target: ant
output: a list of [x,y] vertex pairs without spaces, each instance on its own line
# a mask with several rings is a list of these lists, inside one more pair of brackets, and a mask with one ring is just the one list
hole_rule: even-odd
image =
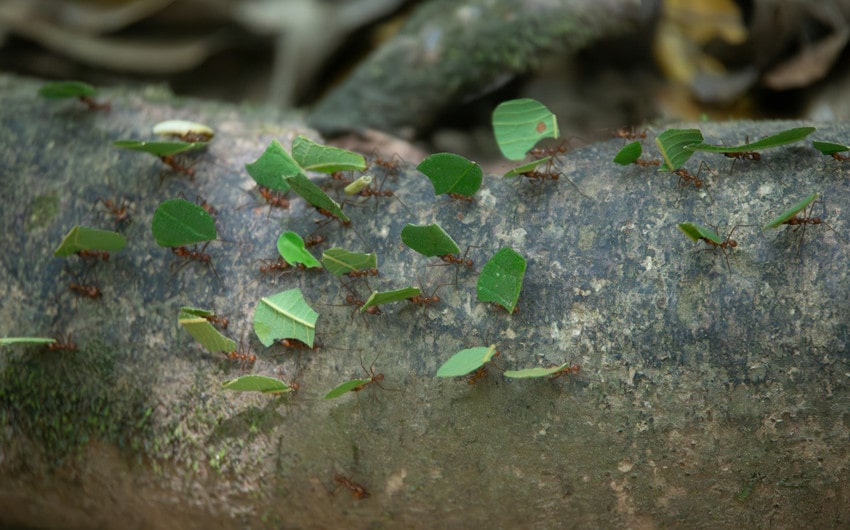
[[47,345],[48,350],[55,351],[77,351],[77,345],[71,341],[71,334],[69,333],[64,339],[60,336],[56,337],[56,342]]
[[315,351],[322,347],[318,341],[314,341],[314,345],[311,347],[302,341],[298,339],[292,338],[284,338],[273,341],[279,344],[288,349],[306,350],[310,350]]
[[572,364],[572,365],[568,364],[561,369],[549,375],[552,380],[565,376],[571,373],[575,374],[579,372],[581,369],[580,365]]
[[446,194],[451,198],[455,200],[463,201],[469,203],[473,202],[473,197],[454,192],[450,192]]
[[376,276],[380,273],[377,268],[369,268],[367,269],[353,270],[345,273],[347,277],[356,278],[370,276]]
[[315,234],[306,238],[304,242],[307,249],[325,242],[326,239],[324,235],[319,234]]
[[354,181],[350,178],[346,177],[345,172],[341,171],[336,171],[331,174],[331,178],[336,181],[342,183],[340,184],[346,185],[350,184]]
[[249,352],[244,343],[244,332],[243,336],[240,340],[239,348],[240,349],[225,353],[228,359],[241,361],[240,369],[245,370],[246,366],[251,367],[255,363],[257,358],[255,354]]
[[189,166],[184,166],[179,163],[175,155],[165,155],[160,157],[160,159],[163,163],[167,165],[173,170],[184,174],[190,177],[190,179],[194,179],[195,173],[193,168]]
[[824,221],[821,216],[812,217],[813,208],[816,203],[821,203],[824,201],[816,200],[811,203],[808,207],[782,223],[794,227],[792,231],[797,231],[802,226],[803,230],[798,248],[798,255],[802,246],[804,236],[807,225],[824,225],[837,234],[834,228]]
[[532,160],[537,160],[548,157],[557,158],[568,152],[569,141],[565,140],[554,147],[535,147],[528,151],[528,154]]
[[68,287],[77,294],[81,296],[85,296],[92,299],[96,299],[101,298],[102,294],[101,290],[96,285],[92,284],[79,284],[75,282],[71,282]]
[[374,158],[372,162],[373,165],[376,165],[381,167],[389,173],[393,174],[393,175],[397,174],[398,169],[401,161],[402,161],[401,157],[396,153],[389,159],[382,159],[378,153],[374,153]]
[[500,367],[495,363],[494,359],[500,355],[500,351],[496,350],[493,354],[488,362],[481,366],[470,375],[467,379],[467,385],[474,385],[477,381],[482,379],[487,376],[487,364],[490,363],[496,368],[503,371],[501,367]]
[[352,495],[355,499],[364,499],[369,497],[370,495],[366,489],[361,485],[351,480],[343,475],[336,473],[334,479],[337,484],[333,491],[335,492],[339,486],[343,486],[351,491]]
[[701,189],[705,181],[699,178],[704,168],[710,171],[710,169],[704,161],[700,163],[698,171],[696,175],[691,174],[688,170],[683,167],[676,169],[673,173],[679,176],[679,184],[685,184],[688,182],[693,182],[695,188]]
[[218,326],[223,329],[227,329],[230,320],[226,317],[220,317],[213,314],[203,316],[204,319],[213,324]]
[[282,272],[291,268],[292,266],[282,257],[278,257],[275,261],[263,259],[258,261],[264,264],[259,267],[259,271],[264,274],[279,271],[277,272]]
[[629,127],[620,127],[614,131],[614,137],[621,138],[627,140],[633,141],[639,139],[646,139],[647,135],[646,129],[636,134],[634,126],[633,125]]
[[85,249],[75,252],[80,258],[85,259],[93,259],[95,260],[100,259],[103,261],[108,261],[110,257],[110,253],[108,251],[94,250]]
[[639,158],[634,161],[635,165],[636,164],[643,167],[655,166],[659,166],[662,160],[657,159],[653,159],[647,160]]
[[472,268],[474,264],[473,260],[461,258],[456,256],[452,254],[447,254],[438,256],[443,262],[451,264],[457,264],[466,266],[468,268]]
[[110,102],[99,103],[91,97],[86,95],[78,96],[78,100],[83,103],[87,106],[88,110],[99,110],[108,111],[112,108]]
[[208,241],[197,251],[197,245],[195,245],[195,249],[190,251],[187,247],[183,246],[175,247],[171,247],[171,252],[185,260],[173,271],[176,273],[184,267],[191,261],[196,261],[206,263],[213,271],[217,279],[220,281],[220,279],[215,268],[212,263],[211,256],[207,253],[205,251],[210,241]]
[[846,161],[850,160],[850,156],[842,154],[843,153],[837,152],[835,153],[831,153],[830,156],[836,160],[839,161]]
[[[317,212],[327,218],[326,223],[330,220],[338,220],[344,226],[350,226],[350,219],[343,220],[332,212],[324,208],[316,206]],[[321,223],[319,220],[317,223]]]
[[[734,159],[733,162],[733,169],[736,160],[742,160],[761,161],[761,154],[755,151],[737,151],[735,152],[724,152],[723,154],[725,157]],[[745,144],[749,144],[749,135],[746,136]]]
[[367,386],[374,383],[383,390],[385,389],[380,382],[384,380],[385,377],[383,373],[375,373],[373,368],[376,361],[380,353],[370,365],[368,369],[363,365],[362,356],[360,358],[360,363],[361,367],[367,375],[369,380],[351,389],[351,392],[358,392],[362,390]]
[[[365,300],[362,299],[353,294],[348,294],[345,299],[345,303],[351,305],[355,306],[355,311],[357,311],[365,304]],[[366,313],[372,315],[381,315],[382,313],[378,306],[371,306],[363,311]]]
[[276,191],[258,184],[258,190],[263,198],[266,200],[270,207],[289,208],[290,204],[288,199],[286,199],[283,195]]
[[[731,267],[728,258],[727,249],[731,250],[738,246],[738,242],[736,240],[730,239],[735,230],[740,226],[750,226],[748,225],[735,225],[729,232],[725,238],[721,242],[714,241],[705,237],[701,237],[698,239],[705,242],[710,248],[704,250],[715,250],[719,247],[722,252],[727,265],[727,269],[731,271]],[[717,227],[713,225],[709,225],[717,232],[718,231]]]
[[126,204],[126,197],[123,197],[119,205],[109,199],[98,198],[94,204],[93,209],[99,205],[102,205],[104,210],[114,217],[114,222],[116,227],[129,221],[130,219]]

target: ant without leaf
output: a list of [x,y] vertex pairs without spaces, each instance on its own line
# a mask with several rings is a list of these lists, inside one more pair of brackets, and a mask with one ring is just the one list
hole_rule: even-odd
[[102,205],[102,211],[111,215],[114,219],[114,223],[116,227],[130,221],[130,216],[127,210],[126,197],[124,197],[119,204],[109,199],[98,198],[91,209],[94,210],[98,205]]
[[96,285],[92,284],[80,284],[72,281],[69,285],[69,289],[81,296],[84,296],[93,299],[98,299],[102,297],[102,293],[100,289]]
[[369,497],[370,495],[366,489],[361,485],[351,480],[343,475],[337,473],[334,477],[334,480],[337,484],[332,493],[341,486],[346,488],[351,491],[353,498],[362,500]]
[[[170,247],[172,252],[184,260],[181,262],[176,262],[171,265],[174,273],[178,272],[192,261],[195,261],[207,264],[212,270],[217,279],[221,281],[211,260],[211,256],[207,253],[205,251],[210,241],[206,241],[199,251],[196,244],[193,251],[184,246],[174,247]],[[177,265],[176,270],[174,267],[175,263]]]
[[620,127],[613,132],[615,137],[624,139],[628,141],[633,141],[639,139],[646,139],[647,135],[647,130],[645,129],[640,132],[636,132],[635,126],[628,127]]
[[56,337],[56,342],[47,345],[48,350],[55,351],[77,351],[77,346],[71,339],[71,332],[64,338],[60,336]]

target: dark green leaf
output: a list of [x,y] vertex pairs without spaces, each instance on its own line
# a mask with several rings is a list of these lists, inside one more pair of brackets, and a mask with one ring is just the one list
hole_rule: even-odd
[[697,129],[667,129],[656,137],[655,141],[661,153],[665,163],[659,170],[662,171],[674,171],[679,168],[693,155],[693,151],[685,148],[689,146],[701,143],[703,139],[701,131]]
[[281,234],[277,242],[277,248],[281,256],[287,262],[291,264],[302,264],[309,268],[322,267],[321,263],[308,251],[302,238],[294,232],[288,231]]
[[215,222],[211,215],[200,206],[192,202],[181,199],[173,199],[162,202],[154,213],[151,227],[155,239],[158,245],[165,247],[178,247],[211,240],[217,237]]
[[455,241],[446,233],[442,227],[435,223],[430,225],[420,225],[408,224],[402,229],[401,236],[403,243],[413,250],[427,257],[440,256],[451,254],[457,254],[461,251]]
[[481,167],[476,163],[468,160],[462,156],[451,153],[439,153],[427,156],[416,168],[428,177],[435,189],[435,194],[455,193],[466,196],[472,196],[481,186],[483,173]]
[[360,312],[364,312],[370,307],[406,300],[410,298],[421,294],[420,288],[410,287],[382,292],[373,292],[363,305],[360,308]]
[[509,312],[513,312],[519,297],[527,263],[524,257],[509,247],[503,247],[485,264],[480,273],[477,284],[477,296],[480,301],[497,303],[503,307]]
[[253,163],[246,164],[246,170],[258,185],[277,191],[285,193],[291,188],[284,177],[296,174],[303,173],[303,169],[296,162],[284,149],[280,143],[275,138],[269,145],[261,156]]
[[355,389],[372,381],[369,377],[364,379],[356,379],[344,382],[328,392],[328,393],[321,398],[324,400],[333,399],[341,396]]
[[340,277],[351,272],[367,269],[377,268],[377,258],[375,253],[358,253],[350,252],[342,248],[336,247],[323,252],[322,261],[326,269],[335,276]]
[[332,199],[320,188],[304,175],[300,173],[295,175],[285,176],[288,183],[292,189],[309,203],[316,207],[329,212],[338,218],[344,225],[351,221],[343,212],[339,204]]
[[634,163],[642,154],[642,147],[640,141],[635,141],[625,145],[615,156],[613,160],[617,164],[626,166]]
[[149,153],[158,157],[170,156],[191,150],[201,149],[207,146],[208,142],[159,142],[128,140],[119,140],[112,143],[116,146],[131,150]]
[[77,81],[59,81],[55,82],[48,82],[41,86],[38,91],[39,95],[47,99],[62,99],[76,97],[89,97],[97,95],[97,91],[93,86],[83,82]]
[[268,348],[276,339],[289,338],[297,339],[312,348],[314,343],[315,333],[315,324],[319,316],[305,301],[300,289],[296,288],[279,293],[261,299],[256,308],[253,320],[254,330],[262,344]]
[[366,167],[366,162],[364,157],[358,153],[335,147],[320,144],[302,135],[298,135],[292,143],[292,157],[304,169],[331,174],[338,171],[363,171]]
[[818,193],[813,193],[800,201],[787,210],[785,211],[769,223],[764,226],[762,231],[778,227],[785,223],[802,211],[818,198]]
[[82,250],[99,250],[112,252],[122,250],[126,245],[126,238],[122,235],[116,232],[109,231],[85,227],[76,225],[66,234],[59,246],[54,252],[54,256],[61,257],[68,256]]
[[701,151],[719,153],[735,153],[739,152],[761,150],[785,145],[799,141],[804,139],[817,129],[814,127],[801,127],[788,130],[772,135],[766,137],[754,142],[735,146],[720,146],[702,143],[687,146],[686,149],[692,151]]

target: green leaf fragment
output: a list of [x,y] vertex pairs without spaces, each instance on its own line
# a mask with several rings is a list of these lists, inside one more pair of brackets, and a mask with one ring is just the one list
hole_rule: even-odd
[[195,150],[205,148],[209,142],[163,142],[149,141],[127,140],[120,140],[112,142],[115,146],[131,150],[149,153],[158,157],[170,156],[191,150]]
[[802,127],[790,129],[773,135],[768,136],[757,141],[736,146],[720,146],[702,143],[701,142],[694,145],[687,146],[686,149],[692,151],[701,151],[719,153],[735,153],[739,152],[761,150],[785,145],[799,141],[804,139],[815,131],[816,127]]
[[495,344],[488,347],[477,347],[461,350],[448,359],[438,370],[436,376],[439,377],[457,377],[466,375],[473,371],[478,369],[492,358],[496,352]]
[[674,171],[679,168],[693,155],[694,151],[685,148],[703,142],[703,137],[701,131],[697,129],[667,129],[656,137],[655,141],[665,162],[658,171]]
[[19,344],[51,344],[56,342],[56,340],[52,338],[36,337],[0,337],[0,346],[7,346]]
[[224,382],[223,387],[229,390],[239,391],[260,392],[266,394],[279,394],[293,391],[294,389],[281,380],[266,376],[249,374],[230,380]]
[[459,155],[451,153],[437,153],[426,157],[416,168],[428,177],[434,188],[436,196],[447,193],[455,193],[466,196],[471,196],[480,189],[483,173],[479,165]]
[[172,199],[161,202],[154,214],[151,226],[154,237],[158,245],[165,247],[179,247],[211,240],[217,237],[215,221],[211,215],[200,206],[192,202],[181,199]]
[[564,363],[557,366],[547,368],[537,367],[518,370],[505,370],[503,374],[505,377],[517,379],[526,378],[539,378],[549,376],[559,371],[568,366],[569,363]]
[[711,241],[717,244],[722,244],[723,240],[712,230],[696,223],[687,222],[677,224],[680,231],[681,231],[694,242],[704,239]]
[[825,155],[830,155],[841,152],[850,151],[850,146],[829,142],[816,141],[812,141],[813,147]]
[[160,136],[169,136],[178,137],[191,136],[202,139],[204,141],[208,141],[214,137],[214,130],[205,124],[184,120],[167,120],[156,124],[153,126],[153,133]]
[[84,227],[77,224],[67,233],[60,244],[54,252],[54,256],[63,257],[73,254],[82,250],[97,250],[113,252],[122,250],[126,245],[126,238],[122,235],[116,232]]
[[401,236],[403,243],[413,250],[427,257],[440,256],[451,254],[457,254],[461,251],[456,243],[444,230],[440,225],[435,223],[428,225],[420,225],[408,224],[402,229]]
[[642,155],[642,145],[638,140],[625,145],[615,156],[613,160],[617,164],[625,166],[632,164]]
[[286,181],[295,192],[316,208],[322,209],[332,214],[340,220],[344,225],[351,221],[343,212],[339,204],[332,199],[320,188],[307,177],[300,173],[295,175],[285,176]]
[[556,117],[547,107],[535,100],[527,98],[506,101],[497,106],[493,113],[492,118],[494,133],[497,143],[503,155],[510,160],[520,160],[524,158],[529,150],[540,140],[544,138],[558,138],[559,134]]
[[355,389],[372,381],[370,378],[364,378],[362,379],[355,379],[342,383],[330,391],[321,398],[324,400],[333,399],[342,396]]
[[285,178],[287,176],[303,173],[303,169],[297,163],[284,149],[278,140],[274,139],[259,158],[255,162],[246,164],[246,169],[251,177],[259,185],[285,194],[291,188]]
[[485,264],[480,273],[477,283],[477,296],[480,301],[497,303],[509,312],[513,312],[518,300],[527,264],[526,259],[510,247],[503,247]]
[[286,231],[279,236],[277,243],[277,248],[281,256],[287,262],[291,264],[302,264],[306,267],[311,268],[322,268],[321,263],[308,251],[302,238],[294,232]]
[[262,298],[259,302],[254,313],[253,324],[255,332],[263,345],[269,348],[276,339],[290,338],[296,339],[306,344],[312,349],[315,337],[315,324],[319,315],[307,304],[300,289],[296,288]]
[[503,178],[506,178],[518,176],[528,172],[532,171],[542,164],[549,161],[553,158],[549,156],[534,160],[514,168],[504,174]]
[[371,184],[373,180],[373,177],[369,175],[364,175],[345,186],[343,190],[346,195],[351,196],[356,195]]
[[419,296],[421,293],[420,288],[410,287],[405,288],[380,292],[373,292],[360,309],[360,312],[364,312],[370,307],[406,300],[412,297]]
[[62,99],[76,97],[91,97],[96,95],[97,91],[92,85],[79,81],[59,81],[46,83],[40,87],[38,91],[39,95],[47,99]]
[[767,224],[762,229],[762,231],[778,227],[790,220],[816,200],[818,196],[817,192],[806,197],[785,211],[776,218]]
[[237,350],[235,341],[224,336],[204,317],[209,316],[215,316],[212,312],[207,310],[189,307],[182,307],[179,312],[178,317],[178,321],[209,353],[230,352]]
[[342,248],[336,247],[327,250],[323,253],[322,260],[325,268],[335,276],[340,277],[351,272],[367,269],[372,269],[377,267],[377,257],[375,253],[359,253],[351,252]]
[[364,157],[358,153],[335,147],[320,144],[300,134],[294,140],[292,144],[292,157],[303,169],[326,173],[331,173],[339,171],[363,171],[366,167],[366,162]]

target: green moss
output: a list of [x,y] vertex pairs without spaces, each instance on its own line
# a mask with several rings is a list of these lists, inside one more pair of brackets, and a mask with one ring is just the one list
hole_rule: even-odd
[[44,228],[53,222],[59,210],[59,198],[57,193],[53,192],[35,197],[29,206],[28,210],[29,214],[25,221],[25,229],[27,233]]
[[152,408],[143,392],[135,390],[128,393],[126,387],[116,388],[115,360],[108,348],[93,341],[85,348],[75,352],[54,352],[44,349],[32,349],[9,360],[0,376],[0,409],[7,411],[6,423],[10,428],[12,435],[20,434],[40,446],[52,465],[60,465],[66,457],[72,456],[92,439],[101,439],[124,449],[138,448],[150,429],[149,419]]

